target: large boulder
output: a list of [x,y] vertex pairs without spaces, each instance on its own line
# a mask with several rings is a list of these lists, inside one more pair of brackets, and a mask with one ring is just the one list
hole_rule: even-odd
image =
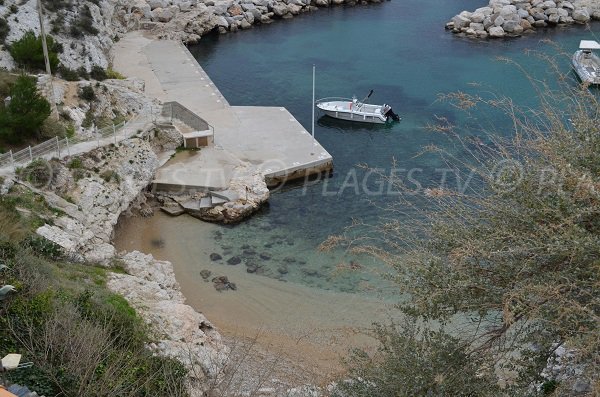
[[454,27],[458,29],[465,28],[469,26],[471,22],[472,21],[468,18],[461,15],[456,15],[453,19],[452,17],[452,22],[454,22]]
[[512,20],[504,23],[502,27],[505,32],[508,33],[516,35],[520,34],[523,32],[523,28],[519,22],[513,21]]
[[470,20],[474,23],[482,23],[485,19],[486,16],[482,13],[478,12],[476,12],[472,14]]
[[489,37],[494,38],[501,38],[505,36],[505,32],[503,28],[498,26],[494,26],[489,29]]
[[160,8],[156,8],[153,12],[154,20],[160,22],[166,23],[172,20],[174,16],[174,13],[169,9]]
[[282,17],[290,12],[289,11],[287,5],[283,4],[277,4],[273,6],[273,12],[276,16],[281,17]]
[[591,18],[590,14],[589,13],[586,9],[580,8],[582,9],[578,9],[574,10],[571,16],[575,21],[580,23],[584,23],[588,22]]
[[237,16],[242,14],[243,12],[243,10],[241,6],[237,4],[235,4],[228,8],[227,12],[232,16]]
[[158,8],[165,8],[169,5],[168,4],[165,0],[147,0],[147,4],[150,6],[151,10],[154,10]]

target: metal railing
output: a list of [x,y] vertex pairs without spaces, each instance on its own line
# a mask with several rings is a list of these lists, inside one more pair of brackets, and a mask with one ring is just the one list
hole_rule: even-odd
[[148,123],[152,122],[151,118],[144,112],[127,121],[115,125],[115,124],[96,130],[92,135],[85,137],[60,138],[56,137],[37,145],[28,147],[17,152],[9,151],[8,153],[0,154],[0,168],[10,167],[14,169],[25,166],[36,159],[43,158],[47,160],[54,158],[60,158],[88,151],[92,149],[112,143],[116,143],[137,134],[138,130],[143,130]]

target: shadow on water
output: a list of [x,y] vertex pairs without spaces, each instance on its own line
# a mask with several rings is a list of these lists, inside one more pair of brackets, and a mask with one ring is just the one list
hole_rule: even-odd
[[390,132],[397,123],[393,122],[389,122],[385,124],[379,124],[355,122],[351,121],[337,119],[326,115],[323,115],[316,120],[316,124],[320,127],[333,130],[340,133],[361,132]]

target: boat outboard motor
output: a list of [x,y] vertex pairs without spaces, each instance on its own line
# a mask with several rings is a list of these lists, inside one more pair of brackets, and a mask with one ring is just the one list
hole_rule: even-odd
[[400,122],[400,117],[395,113],[393,111],[391,106],[384,104],[383,109],[383,114],[386,118],[388,121],[391,117],[391,119],[398,122],[399,120]]

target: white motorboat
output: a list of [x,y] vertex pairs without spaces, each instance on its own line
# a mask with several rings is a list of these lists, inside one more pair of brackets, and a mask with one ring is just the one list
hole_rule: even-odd
[[582,82],[600,86],[600,57],[592,50],[600,50],[600,43],[592,40],[582,40],[580,43],[580,49],[573,54],[572,61],[572,65]]
[[316,106],[328,116],[339,119],[358,122],[384,124],[389,121],[400,121],[400,117],[392,110],[391,106],[385,104],[381,105],[377,105],[364,103],[372,94],[372,89],[368,96],[362,101],[358,101],[355,96],[351,99],[345,98],[324,98],[316,101]]

